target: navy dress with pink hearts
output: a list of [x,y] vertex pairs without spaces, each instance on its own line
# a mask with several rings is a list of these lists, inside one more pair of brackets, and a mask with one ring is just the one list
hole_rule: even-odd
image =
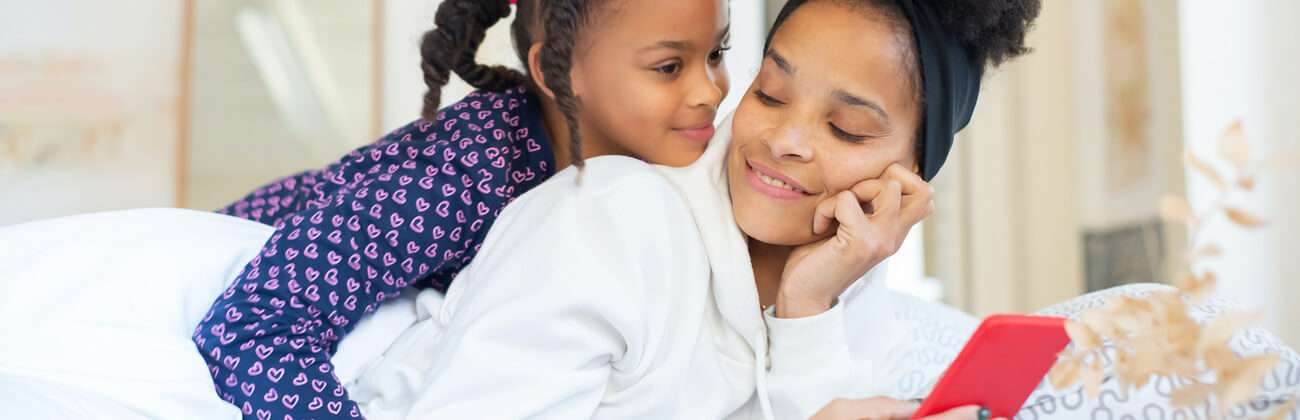
[[376,142],[352,152],[326,168],[306,172],[269,184],[219,212],[268,224],[276,228],[260,255],[252,260],[197,327],[193,338],[207,363],[220,396],[240,408],[245,418],[268,419],[358,418],[362,415],[334,374],[330,357],[337,343],[366,314],[412,287],[445,290],[455,275],[473,259],[494,220],[505,205],[554,173],[554,157],[544,130],[537,97],[521,87],[501,92],[478,91],[441,111],[435,121],[420,120],[395,131]]

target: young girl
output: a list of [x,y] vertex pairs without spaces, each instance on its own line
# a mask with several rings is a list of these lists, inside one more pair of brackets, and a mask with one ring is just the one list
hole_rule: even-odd
[[[220,212],[276,226],[264,249],[216,302],[193,335],[221,395],[252,419],[360,417],[360,412],[332,372],[331,355],[336,343],[365,315],[411,286],[445,291],[457,272],[472,260],[502,207],[566,166],[582,164],[584,158],[615,153],[675,167],[689,164],[702,154],[712,135],[715,110],[728,89],[722,58],[728,39],[727,11],[724,1],[520,0],[511,36],[528,74],[473,61],[488,27],[511,13],[508,0],[445,0],[436,11],[435,27],[421,41],[425,81],[428,87],[421,119],[351,153],[332,165],[275,182]],[[479,90],[440,111],[440,91],[453,71]]]

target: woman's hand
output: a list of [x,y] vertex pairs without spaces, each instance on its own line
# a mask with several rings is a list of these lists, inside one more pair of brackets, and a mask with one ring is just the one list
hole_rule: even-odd
[[787,260],[776,302],[777,317],[796,318],[816,315],[828,310],[845,290],[865,273],[898,250],[911,227],[933,212],[933,189],[917,175],[893,163],[880,178],[863,181],[819,204],[812,222],[814,234],[821,234],[837,224],[834,235],[826,239],[796,248]]
[[[919,407],[918,403],[881,397],[863,399],[842,399],[834,400],[813,416],[811,420],[858,420],[862,419],[879,420],[909,420]],[[988,411],[978,406],[964,406],[949,410],[945,412],[924,418],[928,420],[989,420]]]

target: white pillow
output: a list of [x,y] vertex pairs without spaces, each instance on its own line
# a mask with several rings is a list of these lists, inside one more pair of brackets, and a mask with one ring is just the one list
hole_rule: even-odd
[[[1271,333],[1261,328],[1249,328],[1235,335],[1229,343],[1233,350],[1243,356],[1275,354],[1281,358],[1279,364],[1263,378],[1256,395],[1247,402],[1230,410],[1221,417],[1209,412],[1209,407],[1202,405],[1176,409],[1170,404],[1174,383],[1167,379],[1158,379],[1139,389],[1129,389],[1118,385],[1112,378],[1113,358],[1105,358],[1106,375],[1101,383],[1099,398],[1084,398],[1081,384],[1062,390],[1056,390],[1044,379],[1016,416],[1016,420],[1062,419],[1123,419],[1146,420],[1221,418],[1230,419],[1256,419],[1271,415],[1287,402],[1300,398],[1300,356]],[[1118,295],[1125,295],[1142,298],[1157,292],[1173,290],[1170,286],[1155,284],[1132,284],[1091,293],[1057,304],[1036,313],[1042,315],[1078,318],[1084,311],[1104,307],[1110,299]],[[1206,302],[1190,306],[1189,315],[1198,322],[1204,322],[1223,313],[1239,310],[1234,303],[1221,299],[1211,299]],[[1296,407],[1283,417],[1292,420],[1300,419],[1300,407]],[[1106,343],[1105,348],[1113,352],[1113,344]]]
[[[210,376],[189,335],[216,298],[260,250],[274,229],[269,226],[211,213],[171,209],[141,209],[70,217],[0,228],[0,341],[0,405],[17,418],[57,418],[76,413],[134,413],[144,418],[239,418],[238,410],[216,397]],[[51,395],[40,405],[20,397],[36,389],[62,390],[64,394]],[[37,411],[14,414],[12,407],[26,407]]]

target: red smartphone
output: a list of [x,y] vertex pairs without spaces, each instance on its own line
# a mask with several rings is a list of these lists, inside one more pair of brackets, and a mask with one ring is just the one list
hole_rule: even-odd
[[1071,342],[1065,330],[1065,318],[1012,315],[993,315],[984,320],[914,415],[913,420],[941,413],[960,406],[977,405],[987,408],[993,417],[1013,418],[1025,401],[1055,363],[1058,355]]

